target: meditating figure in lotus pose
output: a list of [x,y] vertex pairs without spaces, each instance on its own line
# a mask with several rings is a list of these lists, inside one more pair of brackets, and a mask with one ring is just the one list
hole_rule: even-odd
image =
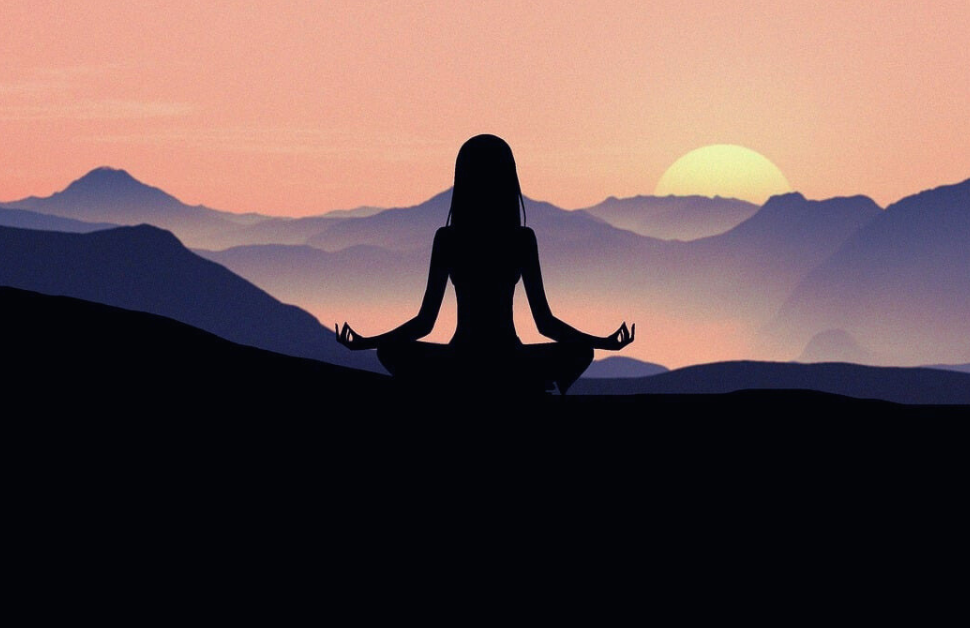
[[[522,224],[524,205],[512,151],[505,141],[493,135],[478,135],[468,140],[458,152],[451,206],[446,224],[437,230],[433,242],[427,287],[417,316],[394,329],[372,338],[360,335],[346,323],[337,330],[338,341],[353,350],[376,349],[380,361],[393,376],[415,389],[432,389],[443,392],[483,390],[514,393],[547,392],[556,387],[563,395],[591,363],[594,349],[619,350],[634,340],[635,325],[628,329],[625,322],[613,333],[602,338],[581,332],[553,315],[545,294],[534,231]],[[555,342],[524,345],[518,338],[513,321],[513,300],[516,284],[521,278],[538,331]],[[419,341],[433,330],[449,277],[454,285],[457,307],[456,332],[448,345]]]

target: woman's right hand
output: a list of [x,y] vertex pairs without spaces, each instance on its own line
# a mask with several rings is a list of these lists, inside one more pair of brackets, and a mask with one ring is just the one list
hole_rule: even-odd
[[341,330],[338,323],[335,327],[337,340],[346,347],[352,350],[363,350],[376,348],[376,343],[372,338],[363,336],[359,334],[355,331],[345,322]]

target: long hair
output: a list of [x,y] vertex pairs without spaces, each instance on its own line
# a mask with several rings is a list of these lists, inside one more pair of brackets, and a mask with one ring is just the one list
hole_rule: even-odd
[[446,223],[460,229],[466,228],[492,230],[510,229],[522,225],[525,219],[525,208],[512,151],[505,141],[494,135],[483,134],[475,136],[465,142],[460,149],[456,160],[454,184],[450,209]]

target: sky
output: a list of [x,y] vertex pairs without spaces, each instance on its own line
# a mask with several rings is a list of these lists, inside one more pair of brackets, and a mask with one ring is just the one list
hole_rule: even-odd
[[491,132],[506,139],[514,150],[525,195],[571,209],[592,205],[609,196],[652,194],[667,168],[689,151],[712,144],[734,144],[754,150],[775,164],[793,188],[812,198],[866,194],[884,206],[914,192],[970,178],[970,3],[966,0],[718,1],[547,1],[420,2],[355,0],[335,2],[240,1],[3,0],[0,13],[0,200],[50,195],[97,166],[115,166],[188,202],[230,211],[299,216],[366,205],[387,207],[418,204],[451,185],[457,148],[472,135]]

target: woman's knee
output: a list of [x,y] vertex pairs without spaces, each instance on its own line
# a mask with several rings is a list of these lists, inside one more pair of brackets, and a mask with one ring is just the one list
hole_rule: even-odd
[[409,378],[424,378],[447,370],[453,359],[449,348],[445,345],[410,341],[408,342],[398,342],[382,343],[377,350],[377,356],[382,365],[394,376]]
[[569,357],[570,362],[577,365],[577,367],[581,365],[584,370],[590,365],[593,360],[594,354],[594,350],[590,345],[582,343],[571,343],[566,345],[565,351]]
[[402,362],[406,362],[406,350],[405,345],[398,343],[382,343],[377,349],[377,357],[379,361],[392,375],[396,375],[400,369]]

